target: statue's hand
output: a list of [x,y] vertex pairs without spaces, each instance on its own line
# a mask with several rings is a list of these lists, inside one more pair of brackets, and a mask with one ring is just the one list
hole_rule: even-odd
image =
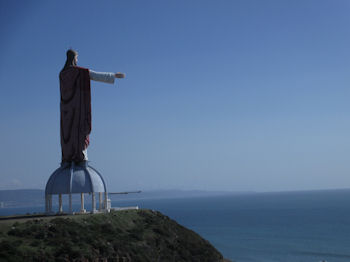
[[125,74],[123,73],[117,72],[119,73],[115,73],[115,77],[118,78],[125,78]]

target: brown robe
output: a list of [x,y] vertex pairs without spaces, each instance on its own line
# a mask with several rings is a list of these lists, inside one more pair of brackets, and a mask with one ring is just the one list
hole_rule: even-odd
[[72,66],[62,71],[59,75],[61,100],[60,103],[60,131],[62,155],[62,162],[66,161],[69,162],[73,161],[76,162],[80,162],[84,160],[84,155],[82,151],[89,145],[89,135],[91,131],[91,100],[90,81],[89,70],[85,68],[74,66]]

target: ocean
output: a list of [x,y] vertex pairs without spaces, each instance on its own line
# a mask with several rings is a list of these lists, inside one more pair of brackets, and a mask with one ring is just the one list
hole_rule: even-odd
[[[160,198],[143,198],[142,195],[133,197],[120,195],[112,195],[112,206],[133,206],[137,205],[141,208],[145,208],[157,210],[168,216],[184,226],[193,230],[212,243],[226,258],[236,262],[314,262],[324,261],[331,262],[350,262],[350,190],[325,190],[323,191],[310,191],[263,193],[229,194],[211,196]],[[6,215],[43,211],[43,206],[34,208],[0,208],[0,215]],[[75,204],[76,211],[80,207]]]

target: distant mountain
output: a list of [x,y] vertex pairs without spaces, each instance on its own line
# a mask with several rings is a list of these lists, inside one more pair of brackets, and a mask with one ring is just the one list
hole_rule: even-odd
[[[226,191],[215,191],[193,190],[180,190],[174,189],[172,190],[154,190],[142,191],[141,193],[123,194],[112,194],[115,193],[121,193],[123,192],[113,191],[108,192],[110,200],[127,200],[150,199],[165,199],[201,197],[219,196],[228,195],[249,195],[258,194],[262,196],[275,194],[278,198],[287,195],[294,194],[300,196],[306,195],[311,197],[321,192],[324,195],[336,193],[339,194],[345,194],[350,191],[350,189],[336,189],[314,190],[271,192],[253,192],[248,191],[244,192]],[[0,208],[13,207],[27,207],[44,206],[45,200],[45,192],[41,189],[19,189],[17,190],[0,190]],[[73,203],[80,203],[80,198],[78,194],[73,194]],[[57,205],[58,201],[58,197],[54,197],[53,204]],[[67,194],[62,197],[67,197]]]
[[[140,193],[134,194],[112,194],[115,193],[122,193],[120,192],[109,192],[109,196],[112,200],[115,199],[123,199],[127,200],[134,199],[148,199],[171,198],[200,197],[207,196],[221,195],[228,194],[233,194],[233,192],[222,191],[218,191],[184,190],[155,190],[151,191],[145,191]],[[20,189],[16,190],[0,190],[0,208],[9,207],[13,207],[44,206],[45,191],[41,189]],[[73,203],[78,203],[80,199],[77,194],[73,194]],[[54,204],[58,201],[55,197]]]
[[44,202],[45,194],[44,190],[38,189],[21,189],[17,190],[0,190],[0,208],[3,207],[14,207],[35,206],[39,206],[44,205]]
[[181,198],[196,197],[215,196],[231,194],[236,194],[235,192],[223,191],[214,191],[192,190],[179,190],[173,189],[175,190],[158,190],[142,191],[141,193],[133,194],[129,194],[125,195],[121,194],[113,194],[113,192],[108,192],[111,194],[109,195],[112,200],[116,198],[120,200],[123,199],[127,200],[136,199],[158,199],[163,198],[161,199],[170,198]]

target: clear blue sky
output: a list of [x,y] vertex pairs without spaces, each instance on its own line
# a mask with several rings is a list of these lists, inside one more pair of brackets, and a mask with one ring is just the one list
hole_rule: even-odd
[[96,71],[125,72],[127,77],[114,85],[92,82],[93,129],[88,154],[93,166],[102,172],[110,191],[137,189],[191,189],[243,191],[247,190],[268,191],[334,188],[350,188],[350,110],[349,106],[350,92],[350,2],[346,0],[323,0],[287,1],[279,0],[205,1],[201,0],[151,1],[10,1],[1,0],[0,5],[0,89],[0,162],[1,170],[0,188],[44,188],[49,176],[60,164],[59,115],[59,89],[58,74],[64,63],[66,50],[71,47],[79,52],[79,65]]

